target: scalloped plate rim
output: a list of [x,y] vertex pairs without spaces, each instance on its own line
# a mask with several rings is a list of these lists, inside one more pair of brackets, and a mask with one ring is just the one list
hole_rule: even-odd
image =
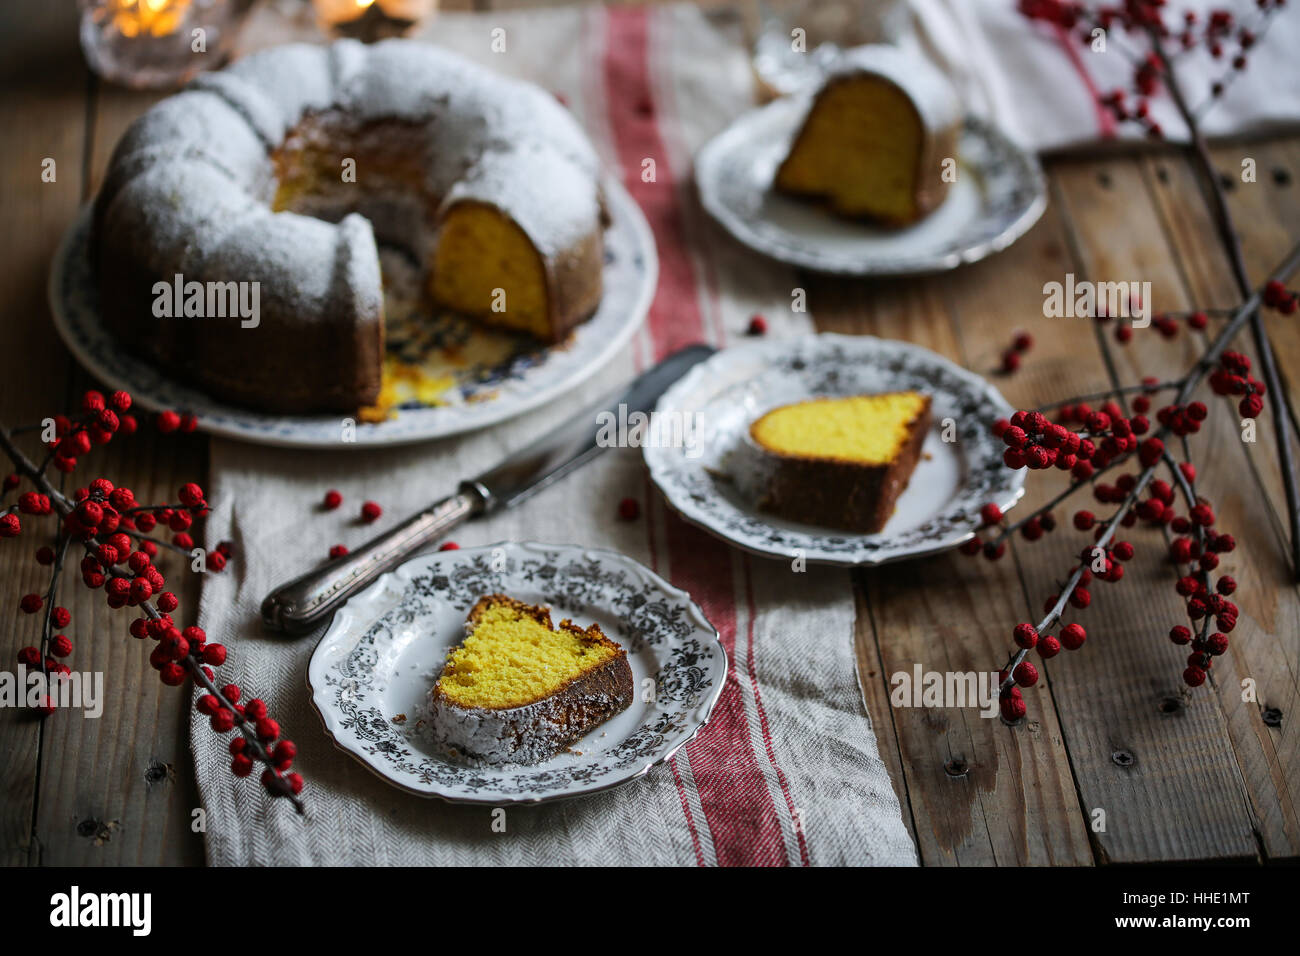
[[[750,354],[767,359],[763,352],[785,352],[798,343],[810,348],[821,343],[851,343],[855,346],[877,343],[924,355],[930,360],[941,364],[991,398],[1009,415],[1014,410],[992,383],[933,351],[913,343],[867,335],[849,335],[826,332],[788,338],[776,338],[730,346],[696,366],[665,392],[656,407],[657,415],[669,410],[684,396],[700,388],[700,381],[716,373],[718,365],[742,359]],[[685,521],[746,552],[761,557],[786,560],[796,557],[794,551],[767,546],[723,528],[698,509],[691,506],[664,475],[673,468],[668,453],[673,450],[646,444],[643,449],[643,457],[653,483],[669,508]],[[811,564],[844,567],[870,567],[946,552],[975,536],[976,529],[972,528],[956,537],[945,537],[928,546],[879,554],[869,551],[846,554],[808,549],[803,556]],[[1010,491],[995,502],[1006,512],[1016,505],[1024,495],[1025,470],[1012,473]],[[881,535],[858,535],[826,529],[824,535],[816,535],[814,526],[803,525],[804,531],[793,532],[810,537],[877,538]],[[752,508],[746,514],[760,522],[768,516]]]
[[1037,157],[1016,145],[993,123],[969,113],[963,118],[962,135],[976,134],[1015,156],[1030,173],[1034,196],[1015,219],[996,235],[929,259],[914,257],[910,260],[889,260],[881,268],[868,258],[856,266],[834,258],[828,259],[769,240],[750,229],[743,217],[718,194],[715,169],[731,151],[745,146],[750,128],[788,111],[793,116],[805,110],[812,93],[798,93],[785,96],[744,112],[707,142],[696,155],[693,169],[701,204],[712,219],[741,244],[769,258],[824,274],[867,277],[912,276],[932,275],[973,263],[1005,250],[1026,233],[1042,216],[1048,203],[1046,179]]
[[[574,798],[617,788],[646,775],[653,768],[667,762],[700,734],[713,718],[725,687],[731,661],[717,629],[690,595],[631,557],[609,548],[582,545],[504,541],[447,552],[433,552],[416,556],[383,575],[339,609],[308,657],[304,675],[309,703],[335,748],[355,760],[384,782],[412,795],[453,804],[486,806],[533,805]],[[715,686],[703,708],[703,717],[696,722],[690,732],[663,752],[625,776],[598,786],[540,795],[497,795],[482,797],[452,794],[414,787],[376,765],[367,754],[358,751],[340,739],[333,709],[326,710],[318,699],[324,693],[312,684],[312,671],[324,666],[317,658],[330,640],[337,641],[343,632],[363,616],[363,611],[373,605],[394,580],[410,579],[408,571],[413,565],[439,559],[457,560],[492,551],[498,548],[508,548],[587,553],[629,564],[658,585],[667,596],[681,600],[697,626],[710,634],[716,658]]]

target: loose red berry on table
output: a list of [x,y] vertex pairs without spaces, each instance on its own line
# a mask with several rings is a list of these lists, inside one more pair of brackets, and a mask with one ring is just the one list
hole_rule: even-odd
[[328,553],[330,559],[336,559],[344,556],[348,554],[350,550],[344,545],[340,544],[336,544],[331,546]]
[[180,417],[176,412],[168,410],[160,413],[157,417],[157,426],[159,431],[165,434],[173,433],[180,427]]
[[756,314],[750,318],[747,328],[747,334],[751,336],[761,336],[765,335],[768,329],[768,323],[762,315]]
[[225,567],[226,563],[226,559],[225,555],[218,551],[208,552],[205,559],[206,567],[210,570],[216,572],[222,571]]
[[440,551],[447,551],[458,550],[460,546],[455,541],[449,541],[441,544],[438,549]]
[[325,493],[322,504],[326,510],[332,510],[336,509],[341,505],[343,498],[339,491],[331,489]]
[[640,514],[640,505],[636,498],[626,497],[620,501],[618,509],[619,517],[625,521],[631,521],[636,519]]
[[373,501],[367,501],[363,503],[360,512],[361,521],[368,523],[372,523],[382,516],[382,509],[380,505]]
[[1010,374],[1018,370],[1021,364],[1021,354],[1013,350],[1009,350],[1003,354],[1001,362],[1001,370],[1003,373]]
[[1031,349],[1034,343],[1032,335],[1023,331],[1016,334],[1013,340],[1013,348],[1018,352],[1026,352]]

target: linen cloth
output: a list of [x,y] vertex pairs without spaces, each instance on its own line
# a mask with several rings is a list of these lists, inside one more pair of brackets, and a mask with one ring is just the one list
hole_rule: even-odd
[[[511,539],[601,546],[625,552],[691,593],[721,633],[732,665],[714,718],[697,739],[647,776],[609,792],[508,811],[506,833],[493,833],[490,808],[449,805],[401,793],[333,746],[308,702],[305,667],[320,632],[294,641],[265,634],[259,622],[259,602],[271,587],[317,563],[334,543],[357,545],[527,442],[560,418],[682,345],[701,340],[722,346],[743,336],[751,313],[765,313],[773,336],[811,332],[807,316],[790,311],[796,274],[715,238],[694,198],[689,164],[696,149],[754,101],[748,57],[739,40],[691,8],[588,8],[438,17],[421,36],[560,93],[642,207],[655,232],[660,260],[660,284],[646,325],[629,348],[582,389],[511,423],[459,439],[382,451],[287,451],[215,439],[211,446],[209,545],[230,539],[236,556],[224,574],[205,575],[198,623],[232,650],[220,676],[263,698],[299,749],[296,768],[306,779],[307,818],[230,773],[226,740],[193,715],[192,744],[206,820],[208,862],[219,865],[871,864],[912,865],[916,855],[860,696],[853,647],[854,608],[848,572],[820,567],[796,574],[788,564],[751,558],[671,516],[649,483],[637,449],[613,449],[512,512],[467,524],[452,536],[465,547]],[[249,39],[265,45],[315,33],[272,8],[247,30]],[[376,526],[359,526],[354,516],[366,498],[383,503],[384,517]],[[619,522],[615,510],[625,495],[643,502],[641,521]],[[331,486],[343,491],[344,507],[323,515],[316,505]],[[491,30],[505,28],[507,53],[491,53]],[[656,181],[642,182],[642,159],[656,159]]]
[[[1107,38],[1106,51],[1097,53],[1060,29],[1028,19],[1018,12],[1016,0],[911,0],[914,29],[902,42],[915,42],[952,77],[968,110],[993,120],[1021,145],[1037,151],[1063,150],[1103,140],[1145,138],[1137,124],[1117,124],[1097,99],[1115,89],[1130,90],[1134,62],[1124,51],[1140,49],[1116,27]],[[1288,4],[1272,21],[1248,56],[1248,68],[1225,84],[1224,94],[1199,121],[1207,137],[1265,133],[1300,126],[1300,72],[1295,63],[1295,52],[1300,46],[1300,11]],[[1225,42],[1226,54],[1216,62],[1203,47],[1178,54],[1175,68],[1192,109],[1208,101],[1210,82],[1232,71],[1230,62],[1235,45]],[[1253,24],[1258,15],[1254,0],[1183,0],[1170,6],[1169,24],[1188,9],[1197,12],[1203,24],[1211,8],[1232,10],[1241,24]],[[1186,141],[1188,132],[1166,91],[1150,97],[1151,113],[1169,140]]]

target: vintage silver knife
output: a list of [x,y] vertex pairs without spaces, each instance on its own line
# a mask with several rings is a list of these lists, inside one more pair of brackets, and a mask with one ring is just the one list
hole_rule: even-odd
[[290,634],[304,634],[318,625],[344,602],[417,551],[424,548],[466,520],[515,505],[568,474],[604,449],[597,442],[602,411],[617,413],[620,403],[628,412],[651,412],[663,392],[692,368],[716,351],[708,345],[692,345],[673,353],[616,392],[580,412],[487,472],[461,483],[457,491],[351,553],[278,587],[262,601],[262,619],[269,629]]

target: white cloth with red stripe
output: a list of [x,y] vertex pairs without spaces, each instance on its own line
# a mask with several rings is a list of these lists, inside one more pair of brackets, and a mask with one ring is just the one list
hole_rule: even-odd
[[[465,526],[454,536],[463,547],[506,539],[582,543],[621,550],[690,591],[722,633],[733,666],[715,717],[695,742],[643,778],[609,792],[508,812],[505,833],[493,832],[491,810],[423,800],[388,786],[331,744],[307,698],[304,672],[317,635],[290,641],[265,635],[258,622],[259,602],[270,587],[320,561],[333,543],[358,544],[524,444],[576,403],[590,401],[681,344],[701,339],[721,346],[742,336],[751,313],[765,313],[773,336],[810,332],[808,318],[789,309],[797,275],[717,238],[694,200],[689,167],[694,150],[752,103],[752,79],[744,46],[690,8],[591,8],[439,17],[424,36],[510,73],[533,79],[562,94],[643,207],[658,236],[661,283],[648,325],[606,371],[553,407],[463,439],[371,453],[287,451],[213,440],[207,541],[232,540],[236,557],[224,574],[205,576],[198,623],[232,650],[220,677],[264,698],[300,751],[296,766],[306,780],[307,817],[264,795],[256,782],[232,777],[226,743],[199,715],[192,720],[192,744],[206,817],[206,848],[211,864],[464,865],[915,864],[915,853],[863,704],[855,671],[853,597],[848,572],[814,567],[803,573],[743,554],[672,517],[649,484],[636,449],[613,449],[516,510]],[[273,5],[244,34],[261,45],[315,34],[308,23],[285,21]],[[378,526],[360,526],[354,517],[364,499],[378,500],[386,511]],[[640,521],[616,520],[618,501],[629,494],[645,503]],[[322,514],[316,504],[331,486],[345,495],[340,511]],[[508,53],[491,54],[492,28],[505,27]],[[657,182],[641,182],[641,159],[656,158]]]
[[[1063,150],[1104,140],[1145,138],[1140,125],[1119,123],[1098,103],[1098,95],[1132,88],[1133,53],[1144,54],[1146,49],[1115,27],[1107,37],[1104,52],[1082,44],[1080,26],[1072,36],[1043,22],[1030,22],[1017,8],[1017,0],[911,0],[915,32],[903,42],[919,39],[924,51],[951,75],[968,109],[997,123],[1017,142],[1036,151]],[[1300,40],[1300,4],[1289,4],[1271,18],[1268,28],[1248,54],[1247,68],[1225,82],[1223,95],[1207,109],[1200,121],[1207,137],[1223,137],[1297,128],[1300,123],[1300,72],[1294,63]],[[1177,54],[1175,67],[1188,102],[1195,109],[1210,101],[1210,83],[1233,73],[1234,42],[1225,42],[1223,58],[1215,61],[1203,46]],[[1211,9],[1230,9],[1242,25],[1254,26],[1260,16],[1254,0],[1184,0],[1170,5],[1168,23],[1174,27],[1184,11],[1193,10],[1204,24]],[[1187,130],[1166,91],[1150,97],[1151,114],[1169,140],[1187,140]]]

